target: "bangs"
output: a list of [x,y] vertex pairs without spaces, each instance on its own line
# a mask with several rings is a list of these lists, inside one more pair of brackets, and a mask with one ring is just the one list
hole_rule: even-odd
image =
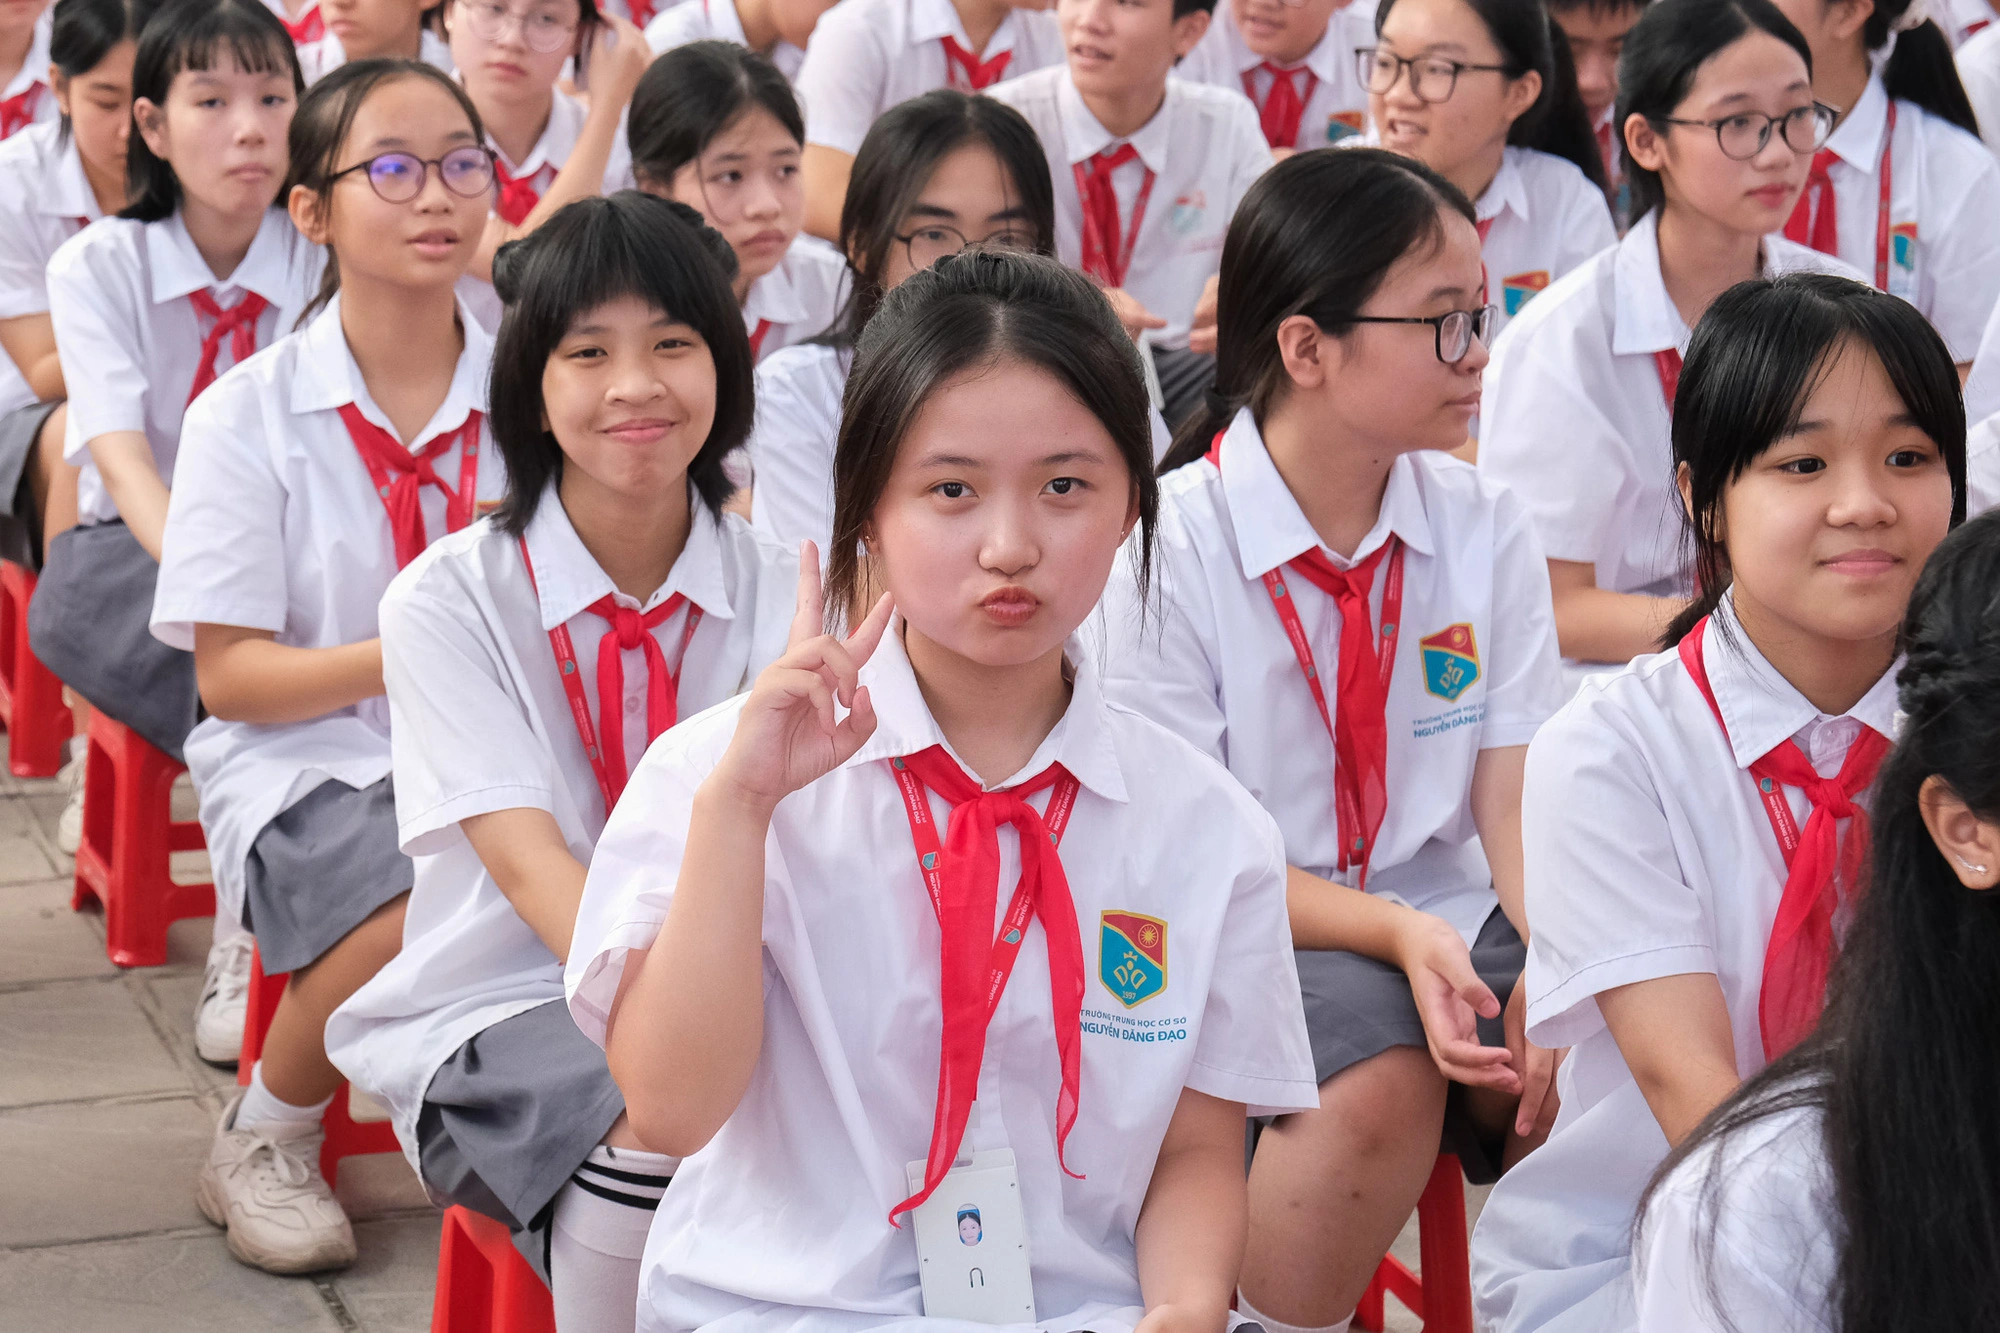
[[304,87],[294,46],[281,29],[274,36],[269,25],[258,23],[252,15],[233,4],[222,4],[208,10],[190,24],[184,35],[176,42],[163,72],[168,83],[182,71],[212,72],[229,60],[244,73],[290,77],[298,89]]

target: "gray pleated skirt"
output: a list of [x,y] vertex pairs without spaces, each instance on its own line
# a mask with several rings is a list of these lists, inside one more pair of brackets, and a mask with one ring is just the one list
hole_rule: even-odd
[[377,910],[413,887],[414,863],[399,851],[392,778],[385,778],[362,790],[328,779],[266,825],[253,841],[246,863],[245,924],[255,936],[265,973],[289,972],[317,960]]
[[61,399],[24,405],[0,416],[0,557],[38,571],[41,566],[42,524],[25,481],[27,461],[35,449],[38,436],[49,417],[61,404]]

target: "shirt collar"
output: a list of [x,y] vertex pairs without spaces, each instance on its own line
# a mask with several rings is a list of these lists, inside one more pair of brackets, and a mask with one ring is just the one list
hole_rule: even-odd
[[[294,362],[290,407],[294,414],[333,410],[354,403],[365,418],[400,439],[386,415],[372,400],[345,340],[340,321],[341,298],[337,294],[301,331],[301,353]],[[461,303],[457,312],[464,342],[446,397],[417,438],[420,444],[461,426],[472,412],[486,409],[493,339]]]
[[627,607],[646,613],[679,593],[709,616],[733,619],[724,572],[722,531],[719,522],[690,486],[690,526],[685,544],[667,579],[643,604],[617,589],[578,536],[560,500],[556,483],[551,482],[545,489],[524,534],[533,568],[542,628],[547,632],[562,625],[608,594]]
[[[970,53],[973,48],[956,9],[949,0],[911,0],[908,32],[911,45],[915,46],[950,36]],[[983,52],[976,53],[981,62],[1014,48],[1015,25],[1011,12],[996,29]]]
[[[1339,63],[1344,53],[1339,49],[1342,39],[1341,10],[1335,10],[1320,39],[1302,60],[1286,69],[1307,69],[1323,84],[1339,82]],[[1223,14],[1218,4],[1213,26],[1219,27],[1233,67],[1239,75],[1260,68],[1266,59],[1249,48],[1236,25],[1233,13]],[[1351,52],[1345,58],[1352,60]]]
[[[1658,212],[1656,208],[1634,223],[1617,248],[1613,261],[1613,352],[1618,355],[1649,354],[1669,349],[1684,350],[1691,334],[1666,291],[1661,273],[1658,237]],[[1760,245],[1760,275],[1767,277],[1784,270],[1783,264],[1774,260],[1774,241],[1784,241],[1776,232]]]
[[[1744,770],[1778,746],[1810,726],[1831,721],[1787,681],[1750,642],[1735,614],[1732,595],[1723,597],[1704,632],[1703,661],[1737,766]],[[1892,739],[1897,698],[1895,679],[1899,663],[1892,666],[1844,716]]]
[[1828,138],[1825,147],[1847,164],[1872,175],[1879,160],[1887,122],[1890,101],[1879,71],[1869,79],[1860,98]]
[[93,222],[101,218],[102,214],[84,169],[74,135],[57,145],[52,135],[51,141],[55,155],[51,170],[42,178],[43,191],[32,204],[38,211],[49,216]]
[[[1240,408],[1223,437],[1220,454],[1222,486],[1236,541],[1238,558],[1246,578],[1257,579],[1310,550],[1325,548],[1271,459],[1248,408]],[[1415,463],[1407,454],[1392,463],[1377,521],[1351,557],[1324,552],[1338,567],[1347,568],[1367,558],[1387,542],[1392,533],[1424,555],[1433,552],[1432,534],[1415,478]]]
[[[1107,799],[1122,803],[1128,798],[1114,740],[1107,725],[1107,704],[1091,651],[1082,636],[1074,635],[1065,643],[1065,653],[1073,671],[1072,695],[1063,716],[1019,772],[988,790],[1018,785],[1038,775],[1052,763],[1060,763],[1085,787]],[[942,746],[974,782],[978,778],[946,742],[923,697],[903,645],[904,621],[896,614],[861,676],[879,721],[876,730],[844,767],[853,767]]]
[[789,250],[778,264],[751,286],[743,305],[743,313],[746,325],[753,333],[758,321],[766,319],[777,325],[790,325],[806,320],[808,313],[788,271]]
[[729,41],[742,46],[748,46],[747,38],[739,15],[734,0],[703,0],[703,8],[710,27],[709,39]]
[[1160,108],[1138,131],[1122,140],[1113,137],[1083,102],[1066,67],[1062,68],[1056,80],[1056,99],[1063,140],[1068,161],[1073,164],[1085,162],[1098,153],[1121,143],[1130,143],[1136,150],[1143,165],[1158,176],[1166,167],[1171,111],[1177,84],[1170,78]]
[[1498,171],[1476,203],[1476,216],[1482,222],[1498,217],[1501,213],[1510,209],[1525,221],[1529,216],[1529,203],[1525,177],[1518,167],[1516,154],[1503,148],[1503,159]]
[[558,170],[568,160],[580,134],[585,115],[581,103],[556,90],[552,97],[549,117],[541,134],[526,158],[517,165],[508,160],[498,145],[489,139],[489,145],[514,179],[534,176],[546,167]]
[[291,248],[298,236],[285,212],[275,208],[267,210],[244,258],[226,280],[218,279],[198,251],[178,211],[168,218],[145,226],[144,235],[152,277],[152,298],[156,305],[210,289],[241,288],[262,297],[273,306],[283,307],[292,299]]

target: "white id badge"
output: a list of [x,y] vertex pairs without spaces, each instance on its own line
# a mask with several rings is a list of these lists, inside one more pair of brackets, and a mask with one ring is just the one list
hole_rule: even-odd
[[[1034,1323],[1035,1313],[1024,1215],[1013,1152],[1005,1148],[973,1153],[969,1164],[955,1165],[924,1204],[914,1210],[909,1218],[918,1250],[924,1313],[929,1318],[949,1318],[991,1324]],[[922,1188],[926,1163],[910,1163],[907,1169],[912,1192]]]

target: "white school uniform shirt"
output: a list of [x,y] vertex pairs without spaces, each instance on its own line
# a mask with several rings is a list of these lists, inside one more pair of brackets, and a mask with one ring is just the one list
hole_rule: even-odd
[[2000,303],[1996,303],[1984,327],[1964,389],[1964,399],[1968,423],[1977,423],[2000,413]]
[[[36,124],[0,144],[0,321],[50,312],[47,271],[50,258],[64,243],[102,215],[87,178],[73,137],[63,140],[58,123]],[[0,415],[37,400],[11,357],[0,355]]]
[[[873,122],[890,107],[942,86],[966,87],[962,75],[946,56],[943,39],[949,37],[970,53],[973,48],[951,0],[844,0],[819,18],[795,82],[806,119],[807,141],[854,156]],[[1010,52],[1003,76],[1009,79],[1066,61],[1065,49],[1052,12],[1011,8],[977,58],[981,63]]]
[[[701,40],[724,40],[748,47],[748,41],[734,0],[683,0],[660,12],[645,26],[644,35],[655,56],[674,48]],[[768,54],[768,59],[788,81],[796,81],[806,53],[804,49],[780,38]]]
[[[1271,820],[1221,768],[1167,730],[1104,698],[1091,654],[1073,638],[1074,688],[1066,713],[1007,787],[1061,763],[1082,785],[1060,847],[1084,947],[1080,1111],[1064,1155],[1074,1180],[1058,1168],[1054,1109],[1059,1085],[1044,927],[1033,921],[987,1035],[977,1124],[965,1141],[977,1150],[1013,1149],[1032,1257],[1037,1329],[1125,1333],[1141,1317],[1133,1232],[1166,1127],[1185,1087],[1271,1114],[1318,1104],[1284,905],[1284,851]],[[639,1330],[705,1328],[741,1333],[858,1333],[921,1314],[916,1248],[909,1225],[892,1229],[887,1213],[909,1193],[904,1171],[930,1144],[939,1042],[938,931],[889,759],[944,744],[903,650],[898,619],[862,673],[880,723],[850,761],[778,803],[767,842],[762,1049],[742,1101],[708,1146],[684,1163],[650,1231],[640,1277]],[[630,950],[652,945],[672,899],[695,791],[733,738],[740,699],[681,725],[650,748],[596,849],[565,978],[578,1026],[599,1042]],[[1127,1007],[1104,980],[1116,959],[1100,922],[1105,912],[1138,912],[1161,920],[1167,953],[1166,988]],[[999,883],[1011,887],[1021,873],[1017,833],[999,832]]]
[[[678,675],[678,714],[688,717],[741,691],[786,648],[797,587],[797,553],[762,537],[736,514],[716,519],[696,497],[686,545],[666,582],[643,604],[618,591],[582,543],[551,484],[524,533],[535,576],[531,581],[517,539],[488,521],[439,539],[389,587],[380,610],[401,845],[417,866],[399,955],[336,1012],[326,1030],[329,1055],[352,1081],[385,1099],[414,1167],[422,1099],[438,1067],[470,1038],[512,1015],[563,998],[562,965],[510,904],[461,830],[461,820],[503,809],[540,809],[553,816],[570,853],[587,865],[605,820],[602,795],[567,701],[548,631],[566,624],[596,722],[596,667],[606,622],[584,609],[605,596],[644,613],[680,594],[702,610],[697,631],[680,657],[687,613],[678,611],[651,631]],[[638,646],[622,652],[625,688],[620,740],[628,766],[647,750],[647,671]]]
[[1967,447],[1967,517],[2000,507],[2000,413],[1975,424],[1968,430]]
[[[1821,775],[1834,775],[1863,727],[1891,735],[1896,703],[1894,666],[1842,717],[1822,715],[1756,651],[1726,598],[1705,633],[1705,665],[1727,736],[1675,650],[1638,658],[1617,673],[1595,677],[1540,731],[1529,751],[1523,809],[1527,910],[1533,930],[1526,969],[1528,1037],[1545,1048],[1572,1048],[1559,1074],[1560,1113],[1548,1140],[1495,1185],[1472,1240],[1475,1317],[1494,1333],[1615,1333],[1633,1328],[1630,1233],[1638,1198],[1667,1151],[1666,1140],[1601,1015],[1595,996],[1614,988],[1681,974],[1714,974],[1728,1006],[1739,1077],[1748,1078],[1765,1065],[1758,1013],[1766,949],[1787,876],[1785,861],[1748,767],[1787,738],[1795,740]],[[1799,789],[1784,789],[1801,828],[1811,809]]]
[[[1690,335],[1661,278],[1656,211],[1639,220],[1615,247],[1599,253],[1538,296],[1496,341],[1485,377],[1480,409],[1479,468],[1510,488],[1529,510],[1547,558],[1595,565],[1597,587],[1619,592],[1682,597],[1691,591],[1689,566],[1683,551],[1681,505],[1673,486],[1669,415],[1654,354],[1664,350],[1685,351]],[[1861,277],[1838,260],[1773,234],[1763,241],[1765,277],[1801,269]]]
[[[119,516],[88,452],[89,440],[112,431],[141,431],[146,435],[162,480],[171,488],[183,415],[198,366],[206,321],[199,317],[188,297],[206,290],[225,311],[252,292],[270,303],[256,322],[256,344],[262,349],[288,333],[319,288],[325,251],[301,238],[282,208],[269,209],[244,258],[226,280],[218,280],[196,248],[179,213],[154,223],[110,218],[66,241],[50,260],[47,273],[51,316],[69,398],[64,460],[79,467],[79,518],[82,523],[106,522]],[[232,337],[223,337],[215,364],[219,374],[231,367]]]
[[[265,4],[281,22],[287,26],[288,31],[305,31],[313,18],[319,11],[318,0],[314,0],[303,9],[295,19],[287,11],[283,0],[264,0]],[[310,43],[298,43],[294,44],[302,46]]]
[[52,3],[42,14],[33,27],[30,47],[20,67],[0,91],[0,103],[19,97],[29,97],[30,119],[16,134],[29,127],[59,123],[61,114],[52,89],[48,86],[53,13]]
[[[348,57],[337,35],[330,31],[316,41],[300,45],[298,55],[305,82],[309,86],[335,69],[347,63]],[[418,60],[450,75],[455,73],[455,66],[448,43],[427,27],[420,30]]]
[[1991,151],[2000,155],[2000,24],[1990,24],[1966,40],[1956,51],[1954,59],[1958,74],[1973,108],[1983,140]]
[[[2000,164],[1980,140],[1911,102],[1898,100],[1891,153],[1890,234],[1888,244],[1888,291],[1909,300],[1934,324],[1957,362],[1971,361],[1987,319],[2000,297],[2000,205]],[[1839,256],[1873,283],[1877,271],[1881,172],[1890,100],[1877,70],[1854,108],[1829,137],[1825,150],[1837,155],[1827,170],[1837,198]]]
[[[1524,509],[1508,493],[1461,461],[1440,453],[1406,453],[1392,464],[1377,523],[1348,559],[1326,550],[1272,462],[1249,410],[1241,409],[1222,438],[1220,467],[1201,459],[1162,478],[1153,595],[1142,608],[1132,561],[1119,561],[1102,605],[1108,695],[1168,727],[1224,765],[1280,823],[1290,864],[1351,886],[1355,876],[1335,869],[1340,860],[1333,746],[1263,577],[1309,550],[1321,550],[1337,567],[1350,568],[1399,537],[1405,551],[1403,603],[1387,712],[1389,794],[1367,881],[1367,890],[1442,917],[1471,943],[1497,904],[1469,806],[1473,769],[1481,750],[1526,744],[1564,699],[1546,565]],[[1336,718],[1339,700],[1332,686],[1343,628],[1333,599],[1299,576],[1284,582],[1293,597]],[[1370,619],[1380,629],[1387,563],[1375,572]],[[1471,632],[1471,653],[1442,644],[1459,627]]]
[[[1823,1112],[1815,1107],[1779,1111],[1701,1147],[1670,1174],[1650,1200],[1634,1271],[1639,1333],[1838,1333],[1839,1321],[1831,1298],[1837,1278],[1839,1211],[1825,1145]],[[1712,1201],[1703,1203],[1704,1191],[1713,1184]]]
[[761,362],[781,349],[819,336],[835,321],[847,296],[849,277],[848,263],[836,248],[817,238],[801,234],[791,243],[776,267],[752,284],[743,305],[744,326],[754,336],[760,323],[770,322],[756,354]]
[[1115,139],[1085,106],[1064,64],[1001,83],[990,95],[1017,108],[1036,130],[1047,155],[1054,187],[1057,255],[1072,267],[1082,264],[1082,203],[1073,167],[1129,142],[1139,156],[1116,169],[1112,178],[1120,215],[1119,246],[1122,252],[1146,171],[1155,173],[1154,187],[1134,243],[1124,289],[1169,324],[1151,335],[1157,347],[1185,347],[1195,305],[1208,278],[1218,272],[1226,230],[1244,193],[1273,160],[1253,106],[1239,93],[1169,77],[1161,108],[1134,135]]
[[1941,4],[1934,7],[1932,18],[1943,31],[1953,47],[1961,49],[1969,40],[1995,24],[1996,19],[2000,17],[1988,0],[1944,0]]
[[1617,244],[1618,238],[1605,194],[1572,161],[1534,149],[1507,146],[1498,172],[1476,203],[1476,218],[1485,231],[1482,247],[1490,303],[1496,308],[1496,334],[1541,291],[1592,257]]
[[[1356,49],[1374,45],[1373,10],[1364,5],[1350,3],[1333,11],[1321,39],[1301,61],[1287,69],[1308,71],[1315,80],[1311,95],[1304,99],[1296,150],[1323,147],[1364,131],[1369,94],[1358,77]],[[1218,0],[1206,35],[1174,69],[1174,76],[1185,81],[1219,87],[1248,96],[1246,78],[1254,88],[1253,107],[1261,107],[1268,97],[1275,77],[1263,67],[1266,59],[1252,51],[1244,41],[1232,11],[1231,0]]]
[[[275,632],[281,644],[312,649],[345,645],[378,637],[377,605],[397,571],[389,522],[381,497],[338,412],[347,403],[394,436],[388,417],[370,397],[341,330],[337,297],[303,329],[259,354],[196,401],[188,413],[184,458],[170,499],[151,626],[155,636],[172,647],[192,650],[195,624],[209,623]],[[389,704],[379,696],[305,722],[266,726],[207,717],[185,744],[222,908],[240,917],[247,855],[254,839],[270,821],[329,778],[363,789],[391,773]],[[465,341],[447,395],[417,440],[455,429],[486,405],[492,340],[461,310]],[[496,504],[505,489],[504,467],[486,425],[481,425],[477,500]],[[446,531],[445,497],[433,486],[424,486],[420,498],[427,533],[435,539]],[[434,463],[446,483],[458,485],[460,448],[453,447]]]

